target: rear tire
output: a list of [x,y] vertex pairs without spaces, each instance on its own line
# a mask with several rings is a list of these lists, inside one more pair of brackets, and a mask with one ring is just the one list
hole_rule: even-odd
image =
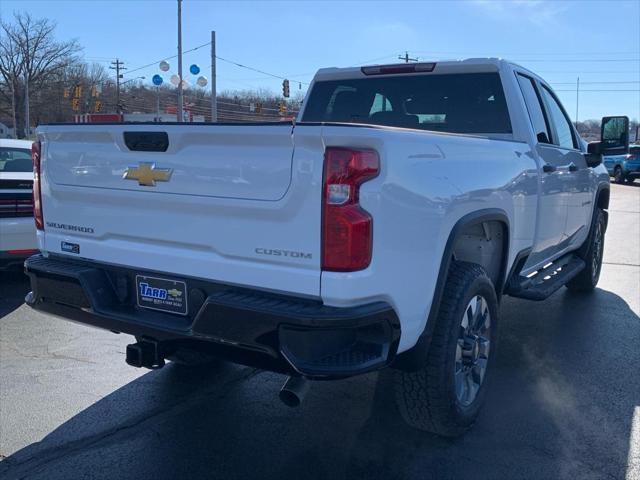
[[623,184],[625,181],[623,173],[621,167],[617,166],[614,170],[614,182],[617,184]]
[[604,239],[606,227],[605,215],[601,209],[597,209],[594,214],[594,218],[592,227],[592,231],[587,239],[588,245],[584,253],[580,255],[587,265],[580,273],[565,285],[571,292],[590,292],[594,290],[599,280],[602,264],[604,245]]
[[395,398],[401,414],[406,423],[413,427],[447,437],[454,437],[463,433],[474,423],[484,399],[488,374],[495,352],[498,317],[498,304],[494,287],[483,268],[476,264],[464,262],[453,262],[448,275],[425,365],[416,372],[395,371]]

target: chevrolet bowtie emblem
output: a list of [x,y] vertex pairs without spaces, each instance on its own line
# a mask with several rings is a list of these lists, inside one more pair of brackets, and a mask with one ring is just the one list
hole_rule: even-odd
[[146,162],[142,162],[136,167],[129,167],[125,172],[123,176],[124,179],[135,180],[142,186],[155,186],[157,181],[162,181],[166,182],[169,181],[173,170],[169,168],[156,168],[155,163]]

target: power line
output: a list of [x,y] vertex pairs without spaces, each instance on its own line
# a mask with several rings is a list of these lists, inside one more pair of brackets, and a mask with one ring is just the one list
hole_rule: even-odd
[[[271,73],[246,65],[216,55],[215,58],[224,62],[232,64],[238,67],[243,68],[275,78],[283,80],[304,75],[302,74],[295,75],[287,77]],[[177,53],[176,55],[166,57],[151,63],[129,70],[127,73],[128,74],[153,66],[164,60],[169,60],[178,57]],[[190,53],[200,48],[210,45],[211,41],[187,50],[183,50],[182,54]],[[294,82],[309,85],[309,83],[297,80]]]
[[[271,73],[252,67],[221,57],[216,55],[216,59],[220,60],[227,63],[232,64],[238,67],[243,68],[260,73],[264,75],[283,80],[288,78],[283,76]],[[300,80],[295,80],[296,83],[301,83],[307,85],[310,83],[299,81]]]
[[608,69],[606,70],[539,70],[541,71],[536,70],[537,73],[554,74],[573,74],[577,73],[582,74],[604,74],[611,75],[609,74],[632,73],[638,73],[638,70],[617,70],[613,71]]
[[[636,92],[640,93],[640,89],[580,89],[580,92],[632,92]],[[557,92],[574,92],[577,90],[575,89],[562,89],[558,90],[554,90]]]
[[376,61],[386,59],[395,58],[396,54],[392,53],[387,55],[357,62],[356,62],[351,65],[355,65],[357,66]]
[[[499,52],[503,55],[525,56],[528,55],[549,55],[553,56],[566,55],[633,55],[640,54],[640,51],[621,51],[611,52],[613,51],[601,52],[586,51],[572,52]],[[453,54],[468,55],[470,51],[416,51],[416,53],[427,54]],[[482,55],[486,55],[485,51]]]
[[640,62],[640,58],[634,58],[632,59],[515,59],[512,61],[521,62],[560,62],[567,63],[571,62],[580,63],[609,62]]
[[[147,68],[156,65],[164,60],[169,60],[178,57],[177,53],[176,55],[165,57],[161,59],[151,63],[129,70],[127,74]],[[211,41],[206,43],[198,46],[188,50],[184,50],[181,54],[189,53],[203,47],[207,46],[211,44]]]
[[[634,81],[636,80],[632,81],[599,81],[581,82],[581,84],[598,84],[596,85],[605,84],[635,84],[640,83],[640,81]],[[551,84],[556,85],[573,85],[576,83],[574,82],[550,82]]]

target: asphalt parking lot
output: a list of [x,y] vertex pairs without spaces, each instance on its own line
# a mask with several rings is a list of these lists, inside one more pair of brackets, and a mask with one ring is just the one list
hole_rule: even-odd
[[536,303],[506,298],[502,306],[500,349],[485,408],[473,429],[461,439],[447,440],[404,427],[391,396],[392,372],[388,371],[337,382],[314,384],[304,404],[296,410],[283,406],[276,396],[284,376],[228,365],[189,371],[172,364],[158,371],[137,370],[124,364],[124,353],[129,337],[88,328],[35,313],[22,304],[29,285],[20,273],[0,275],[0,479],[28,479],[129,478],[133,479],[208,478],[313,479],[392,478],[503,478],[640,479],[640,233],[640,182],[632,186],[613,185],[603,271],[598,290],[591,296],[576,296],[562,289],[545,302]]

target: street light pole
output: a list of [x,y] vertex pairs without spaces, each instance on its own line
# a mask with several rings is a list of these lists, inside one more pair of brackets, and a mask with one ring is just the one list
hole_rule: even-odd
[[183,114],[183,86],[182,63],[182,45],[181,12],[182,0],[178,0],[178,68],[178,75],[179,79],[178,88],[178,97],[177,120],[179,122],[183,122],[184,119]]

